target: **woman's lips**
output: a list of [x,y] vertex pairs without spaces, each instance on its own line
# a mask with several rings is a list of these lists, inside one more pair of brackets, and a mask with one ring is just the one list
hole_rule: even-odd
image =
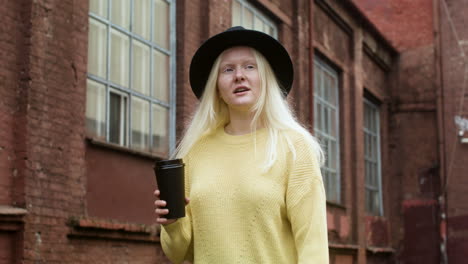
[[249,91],[250,91],[250,89],[246,87],[242,86],[243,87],[237,87],[234,91],[233,93],[236,94],[243,94]]

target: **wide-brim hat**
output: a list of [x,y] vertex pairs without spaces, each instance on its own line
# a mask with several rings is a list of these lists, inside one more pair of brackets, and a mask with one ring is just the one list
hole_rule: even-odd
[[218,56],[225,50],[231,47],[238,46],[248,46],[253,48],[262,54],[269,63],[275,74],[284,95],[288,94],[292,86],[294,73],[292,61],[288,53],[281,43],[269,35],[259,31],[246,29],[240,26],[236,26],[214,36],[205,41],[196,52],[192,59],[190,67],[190,83],[193,91],[197,98],[201,98],[212,67]]

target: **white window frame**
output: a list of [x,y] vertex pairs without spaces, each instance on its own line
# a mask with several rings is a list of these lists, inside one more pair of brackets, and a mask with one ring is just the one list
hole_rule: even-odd
[[[379,107],[368,99],[364,98],[364,121],[363,125],[364,139],[364,157],[365,179],[365,207],[368,214],[383,216],[382,182],[381,164],[380,133],[380,111]],[[368,193],[377,193],[378,204],[376,209],[369,200],[369,196],[374,196]],[[375,141],[376,146],[369,145],[369,143]],[[371,178],[372,171],[375,173],[374,178]],[[369,111],[373,113],[370,115]],[[369,124],[370,121],[373,124]]]
[[[126,29],[116,24],[112,23],[111,19],[112,1],[102,0],[107,2],[106,18],[89,11],[89,18],[98,21],[106,26],[107,34],[107,40],[106,69],[105,78],[94,75],[88,72],[87,78],[91,80],[105,86],[106,91],[105,102],[105,124],[105,141],[110,143],[110,132],[109,123],[110,111],[109,107],[110,103],[110,93],[118,91],[127,97],[127,108],[126,141],[119,144],[125,147],[132,148],[132,132],[131,107],[132,97],[137,97],[150,103],[149,116],[149,125],[150,129],[149,134],[148,150],[152,153],[153,141],[153,104],[168,109],[168,153],[153,153],[158,155],[162,154],[169,155],[175,150],[176,110],[175,108],[176,104],[176,0],[162,0],[169,5],[169,47],[165,48],[158,45],[156,42],[147,40],[137,34],[131,31],[133,23],[133,12],[134,2],[139,0],[130,0],[130,29]],[[124,87],[118,84],[111,82],[110,75],[110,69],[111,29],[119,32],[129,37],[129,82],[128,87]],[[150,51],[149,88],[150,94],[146,95],[132,89],[132,77],[133,73],[132,64],[132,40],[137,40],[144,43],[150,47]],[[169,95],[168,102],[158,100],[153,94],[154,79],[158,77],[153,75],[153,70],[155,63],[153,59],[153,54],[154,50],[160,52],[169,56]],[[151,0],[150,23],[150,30],[151,38],[153,38],[153,31],[154,11],[155,5],[153,0]]]
[[[233,0],[232,3],[232,11],[232,26],[241,26],[248,29],[255,29],[255,18],[256,18],[263,22],[263,23],[271,28],[273,32],[267,32],[263,30],[262,32],[266,33],[270,35],[275,38],[278,38],[278,30],[276,24],[268,17],[255,7],[251,5],[248,1],[244,0]],[[252,25],[250,28],[249,26],[245,24],[245,10],[247,10],[253,13],[253,20]],[[235,20],[234,15],[234,6],[237,2],[240,6],[241,10],[239,19],[241,23],[234,23]]]
[[[339,99],[339,79],[338,72],[315,55],[314,60],[314,131],[315,135],[320,141],[325,152],[326,159],[324,164],[321,169],[328,201],[341,204],[341,184],[340,161],[340,128],[339,120],[340,116]],[[335,78],[335,87],[325,87],[324,78],[319,77],[319,70],[326,73]],[[332,104],[329,99],[325,98],[321,95],[325,94],[325,89],[334,89],[336,106]],[[327,126],[326,130],[331,131],[332,122],[330,122],[333,110],[335,113],[335,124],[336,135],[332,135],[323,129]],[[321,111],[321,118],[318,117],[319,113],[318,108],[320,104],[321,109],[325,109],[328,111]],[[330,157],[331,150],[334,150],[335,156],[332,160]],[[335,161],[334,167],[337,169],[333,169],[331,165],[331,160]],[[335,174],[335,178],[333,179],[331,174]],[[333,149],[333,142],[335,144],[335,148]],[[336,183],[334,187],[332,182]]]

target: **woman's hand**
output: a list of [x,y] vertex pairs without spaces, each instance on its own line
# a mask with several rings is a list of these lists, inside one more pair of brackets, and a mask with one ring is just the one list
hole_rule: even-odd
[[[169,209],[164,209],[162,208],[166,206],[166,201],[162,200],[160,200],[160,192],[159,190],[155,190],[154,194],[157,198],[155,202],[156,208],[155,212],[156,214],[156,222],[160,224],[165,225],[171,224],[177,221],[179,219],[168,219],[164,217],[169,213]],[[185,200],[186,206],[189,202],[189,198],[186,197]]]

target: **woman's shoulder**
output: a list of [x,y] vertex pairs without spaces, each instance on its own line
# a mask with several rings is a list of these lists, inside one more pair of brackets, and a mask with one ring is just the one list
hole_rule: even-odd
[[290,151],[293,157],[302,156],[309,157],[313,159],[318,161],[320,164],[323,158],[322,151],[320,145],[313,135],[312,135],[307,131],[288,130],[286,132],[288,145],[290,146]]
[[311,145],[313,142],[313,136],[306,131],[301,131],[290,129],[286,129],[288,130],[284,130],[284,135],[288,138],[289,142],[295,146]]

